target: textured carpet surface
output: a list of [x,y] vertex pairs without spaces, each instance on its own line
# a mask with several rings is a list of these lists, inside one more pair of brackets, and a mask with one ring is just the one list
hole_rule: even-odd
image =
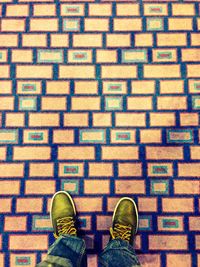
[[66,190],[73,196],[78,210],[82,234],[86,241],[89,253],[88,266],[96,267],[96,255],[105,245],[110,237],[108,232],[114,207],[120,197],[127,196],[134,198],[138,205],[140,217],[139,230],[136,240],[136,248],[143,267],[191,267],[200,266],[200,226],[199,205],[200,149],[199,145],[200,73],[200,7],[198,1],[100,1],[90,0],[86,1],[0,0],[0,183],[0,267],[32,266],[45,257],[48,247],[54,241],[49,216],[49,206],[52,195],[59,190]]

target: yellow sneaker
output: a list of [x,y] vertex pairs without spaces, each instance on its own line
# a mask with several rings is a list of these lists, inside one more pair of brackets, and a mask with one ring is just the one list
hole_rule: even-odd
[[75,225],[76,219],[76,211],[74,203],[70,195],[65,191],[57,191],[59,192],[55,193],[53,197],[51,202],[51,206],[50,215],[52,224],[54,231],[54,237],[57,238],[61,235],[66,234],[70,235],[77,236],[77,230]]
[[115,208],[113,215],[112,222],[112,226],[110,230],[111,239],[115,239],[119,238],[128,242],[132,245],[134,240],[134,237],[137,231],[138,227],[138,212],[136,204],[133,199],[126,197],[120,199]]

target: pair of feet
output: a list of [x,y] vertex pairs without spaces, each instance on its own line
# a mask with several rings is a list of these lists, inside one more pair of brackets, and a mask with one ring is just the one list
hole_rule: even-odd
[[[76,219],[76,209],[73,201],[71,197],[67,192],[63,191],[58,191],[60,192],[55,193],[52,199],[51,205],[51,209],[50,214],[54,232],[54,237],[57,238],[62,235],[68,235],[77,236]],[[137,231],[138,225],[138,213],[136,205],[134,201],[131,198],[125,197],[120,199],[116,206],[114,211],[112,220],[112,224],[110,228],[110,235],[111,239],[119,238],[128,242],[132,245],[133,243],[134,237]],[[87,205],[87,203],[84,204]]]

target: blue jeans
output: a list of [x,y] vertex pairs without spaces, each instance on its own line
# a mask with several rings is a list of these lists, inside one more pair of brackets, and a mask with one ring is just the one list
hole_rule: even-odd
[[[67,235],[63,235],[58,238],[48,250],[47,259],[36,266],[37,267],[86,267],[86,254],[85,256],[86,246],[84,240],[78,237]],[[136,255],[134,248],[125,241],[120,239],[114,239],[109,242],[103,251],[99,256],[98,261],[98,266],[101,267],[141,267]]]

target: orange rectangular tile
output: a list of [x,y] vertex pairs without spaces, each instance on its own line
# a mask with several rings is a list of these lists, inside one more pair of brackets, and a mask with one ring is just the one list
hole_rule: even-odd
[[24,177],[24,163],[0,163],[0,176],[5,178],[11,178],[15,177],[22,178]]
[[22,34],[22,47],[46,47],[47,45],[47,35],[45,34],[29,34],[31,33],[25,34],[26,33]]
[[153,107],[152,101],[152,97],[150,96],[133,96],[135,97],[130,96],[132,97],[127,97],[127,109],[130,110],[151,110]]
[[196,180],[174,180],[174,194],[181,195],[199,195],[200,193],[200,181]]
[[147,78],[180,78],[181,74],[180,69],[180,65],[176,64],[147,64],[149,65],[144,65],[144,77]]
[[150,113],[150,125],[153,126],[174,126],[176,123],[175,113],[173,112],[157,112],[153,113]]
[[44,78],[49,79],[47,78],[52,78],[53,72],[52,66],[42,65],[17,65],[16,68],[16,77],[19,78],[42,78],[40,79]]
[[137,76],[137,66],[135,65],[128,65],[130,66],[124,65],[102,65],[101,68],[101,77],[104,79],[121,79],[136,78]]
[[5,161],[6,159],[7,147],[5,146],[1,146],[0,149],[0,161]]
[[66,110],[67,108],[67,100],[65,96],[61,97],[57,96],[56,98],[54,97],[44,96],[42,97],[41,98],[41,109],[45,111],[47,110],[51,111],[52,110]]
[[139,211],[144,212],[157,212],[158,206],[157,197],[138,197],[138,205]]
[[13,96],[9,96],[5,97],[4,96],[0,97],[0,110],[14,110],[14,98]]
[[0,201],[0,212],[3,213],[8,213],[12,212],[12,198],[2,198],[1,196]]
[[181,30],[188,31],[192,31],[193,29],[193,24],[192,20],[194,19],[190,18],[187,18],[183,17],[185,18],[168,18],[168,30],[171,31],[183,31]]
[[191,198],[178,197],[180,198],[176,197],[178,198],[162,198],[162,208],[163,212],[169,213],[168,212],[172,213],[176,213],[178,212],[182,213],[193,212],[194,210],[194,199],[190,197]]
[[194,3],[173,3],[172,6],[172,15],[175,16],[194,16],[195,14],[195,7]]
[[199,117],[198,113],[194,113],[190,112],[191,113],[180,113],[180,125],[183,126],[198,126],[199,124]]
[[71,100],[71,109],[74,110],[100,110],[100,104],[101,98],[98,96],[90,96],[92,97],[86,96],[88,97],[84,96],[86,97],[72,97]]
[[129,160],[138,159],[139,156],[138,151],[138,147],[136,146],[102,146],[102,159],[105,160]]
[[52,163],[36,163],[30,162],[29,167],[29,177],[53,177],[54,173],[54,164]]
[[109,194],[110,192],[110,181],[108,180],[92,179],[88,179],[90,180],[84,180],[84,193],[87,194],[93,195],[95,194],[99,195],[100,194]]
[[0,83],[0,94],[11,94],[12,92],[12,82],[11,80],[5,81],[7,80],[1,80]]
[[[48,236],[43,234],[39,235],[40,234],[29,234],[21,235],[13,234],[9,236],[9,249],[18,251],[22,249],[27,250],[33,251],[38,250],[47,250],[48,246]],[[37,242],[34,241],[37,240]]]
[[20,193],[20,181],[16,180],[3,180],[5,181],[0,181],[0,195],[19,195]]
[[29,126],[32,127],[48,127],[59,126],[59,114],[57,113],[53,113],[47,112],[49,113],[42,112],[44,113],[29,113]]
[[200,46],[200,34],[198,33],[190,33],[191,42],[191,46]]
[[192,162],[188,162],[190,163],[178,163],[178,176],[185,177],[199,177],[200,173],[200,163],[196,162],[198,163]]
[[[55,181],[53,180],[30,180],[25,182],[25,194],[30,195],[28,194],[39,195],[45,195],[50,194],[50,195],[54,194],[56,190],[55,185]],[[48,183],[48,187],[47,185]]]
[[12,62],[16,62],[21,63],[25,62],[29,63],[33,62],[33,50],[29,49],[30,50],[26,49],[13,49],[12,51],[12,55],[11,60]]
[[182,110],[180,109],[186,110],[187,108],[187,97],[185,96],[158,96],[157,99],[157,106],[158,110]]
[[144,194],[146,193],[146,189],[145,182],[144,180],[126,180],[122,179],[124,180],[116,180],[115,183],[115,193],[118,194]]
[[54,32],[58,31],[58,19],[56,18],[30,18],[30,32]]
[[93,115],[93,126],[96,127],[100,127],[105,126],[103,127],[108,127],[112,125],[111,115],[112,114],[107,112],[105,113],[101,112],[95,113],[93,111],[92,117]]
[[85,34],[73,34],[73,47],[102,47],[102,41],[103,43],[102,34],[99,33],[95,34],[87,34],[83,33]]
[[61,147],[62,146],[58,147],[58,159],[61,160],[84,160],[95,159],[95,148],[91,146],[81,146],[83,147],[73,146],[74,147],[69,146],[65,147],[63,146]]
[[139,4],[137,3],[117,3],[116,6],[116,15],[119,16],[139,16],[140,14]]
[[139,81],[131,81],[131,89],[132,87],[131,93],[134,94],[154,94],[155,90],[155,81],[153,80],[143,80]]
[[153,46],[153,34],[149,33],[137,33],[133,36],[135,36],[135,46],[138,47],[149,47]]
[[169,267],[173,267],[180,266],[185,267],[192,266],[192,261],[191,254],[187,253],[188,254],[182,254],[184,253],[179,254],[175,253],[171,254],[168,253],[166,256],[166,261],[167,265],[165,266]]
[[187,235],[149,235],[149,249],[152,250],[187,250],[188,248],[188,242]]
[[25,31],[25,19],[1,19],[1,31],[6,32],[21,32]]
[[75,197],[73,198],[78,212],[101,212],[102,210],[102,197]]
[[90,4],[89,5],[89,12],[88,10],[89,16],[112,16],[112,5],[109,3],[101,4],[103,3],[92,3]]
[[[1,266],[4,266],[5,262],[5,257],[4,253],[0,253],[0,262]],[[0,242],[3,242],[1,240],[1,236],[0,238]],[[1,246],[1,245],[0,244],[0,246]]]
[[115,32],[119,31],[123,31],[127,32],[132,31],[142,31],[142,19],[140,18],[114,18],[113,20],[113,24],[114,30]]
[[8,113],[7,111],[5,118],[5,123],[6,127],[24,127],[25,123],[25,113],[19,112],[12,113],[10,112]]
[[187,64],[186,67],[187,73],[187,77],[191,78],[195,77],[194,78],[198,77],[196,78],[200,77],[199,70],[198,72],[199,66],[198,64]]
[[143,143],[162,143],[162,130],[160,129],[144,129],[142,130],[141,128],[140,133],[140,142]]
[[109,31],[109,19],[107,18],[85,18],[84,21],[84,28],[85,32],[105,32]]
[[96,62],[99,63],[117,63],[117,50],[113,50],[109,49],[107,50],[103,49],[101,50],[96,50]]
[[192,160],[196,160],[200,159],[200,147],[198,146],[190,146],[190,156]]
[[181,49],[181,60],[184,62],[199,62],[200,60],[200,55],[199,57],[200,49],[196,48],[188,48],[186,49]]
[[75,91],[74,89],[75,94],[98,94],[98,83],[97,81],[93,81],[87,80],[89,81],[75,81]]
[[56,6],[57,5],[53,4],[47,3],[49,4],[34,4],[33,7],[33,16],[43,17],[48,16],[56,16]]
[[0,46],[3,47],[17,47],[18,45],[18,34],[5,34],[1,33],[0,36]]
[[16,203],[16,212],[19,213],[41,213],[43,208],[43,198],[39,198],[33,197],[35,198],[31,198],[27,197],[29,198],[17,198]]
[[121,177],[141,177],[142,175],[142,164],[140,163],[118,163],[118,176]]
[[6,6],[6,16],[9,17],[24,17],[29,16],[29,5],[25,4],[11,4]]
[[131,45],[131,37],[130,33],[110,33],[106,34],[106,46],[109,47],[130,47]]
[[70,85],[69,81],[46,81],[46,94],[55,95],[63,94],[65,95],[70,93]]
[[74,130],[53,130],[53,143],[66,144],[74,143]]
[[73,113],[69,112],[71,113],[65,113],[64,116],[64,126],[71,127],[75,127],[88,126],[89,122],[89,117],[88,113]]
[[169,32],[171,33],[158,33],[157,36],[157,45],[162,47],[163,46],[170,47],[170,46],[174,47],[179,46],[186,46],[187,44],[187,38],[186,33],[173,33]]
[[155,159],[159,160],[163,159],[164,160],[168,159],[171,160],[180,159],[180,160],[184,158],[183,152],[183,148],[182,146],[176,147],[178,146],[146,146],[146,158],[149,159]]
[[57,33],[53,34],[54,33],[50,34],[50,46],[53,47],[68,47],[69,45],[69,35],[64,33],[60,33],[60,34]]
[[73,65],[67,64],[69,65],[60,65],[59,68],[59,78],[74,79],[87,79],[91,78],[91,79],[95,78],[95,66],[93,65],[87,65],[81,66],[77,65]]
[[[1,78],[9,78],[10,74],[10,66],[8,65],[0,65],[0,74]],[[9,98],[8,99],[9,101]]]
[[33,146],[19,146],[13,148],[13,160],[49,160],[51,157],[51,148],[47,146],[37,146],[39,147]]
[[129,113],[124,112],[122,113],[115,113],[116,122],[116,126],[126,127],[129,126],[139,127],[146,126],[146,114],[141,112],[135,112]]
[[4,231],[7,232],[22,232],[20,231],[24,232],[27,231],[27,216],[5,216],[4,219]]
[[113,176],[113,164],[111,163],[102,163],[94,162],[96,163],[90,162],[89,165],[89,176],[92,177],[106,177]]
[[189,216],[189,230],[192,231],[200,231],[200,223],[199,225],[200,217],[198,216]]
[[160,93],[163,94],[179,94],[184,93],[184,80],[161,80],[160,83]]

